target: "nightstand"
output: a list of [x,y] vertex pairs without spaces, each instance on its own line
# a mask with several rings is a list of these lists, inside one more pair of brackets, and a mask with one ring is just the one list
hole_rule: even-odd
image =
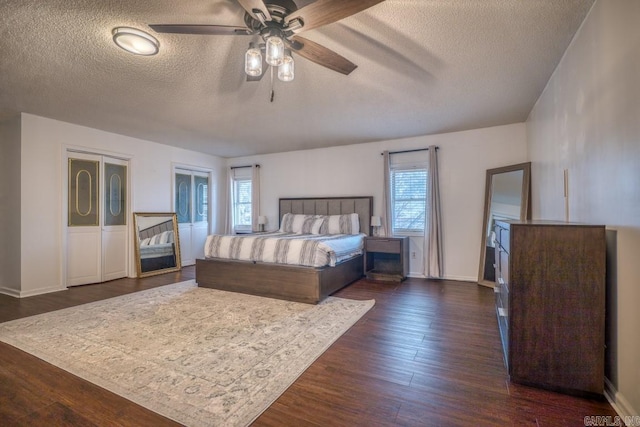
[[409,241],[408,237],[375,237],[367,236],[364,243],[365,255],[365,274],[367,279],[374,280],[400,282],[406,278],[409,268]]

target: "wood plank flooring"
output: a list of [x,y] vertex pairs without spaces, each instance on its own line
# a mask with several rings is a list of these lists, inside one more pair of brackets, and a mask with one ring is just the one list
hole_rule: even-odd
[[[503,362],[493,304],[493,292],[472,283],[410,279],[400,284],[386,284],[362,280],[338,292],[336,296],[357,299],[376,299],[376,306],[328,350],[266,411],[254,422],[254,426],[559,426],[583,426],[586,415],[616,415],[606,401],[587,400],[509,383]],[[31,426],[172,426],[176,423],[5,344],[0,343],[0,425]],[[85,303],[193,278],[196,274],[192,266],[179,272],[143,279],[122,279],[103,284],[78,287],[62,292],[21,299],[0,295],[0,322]]]

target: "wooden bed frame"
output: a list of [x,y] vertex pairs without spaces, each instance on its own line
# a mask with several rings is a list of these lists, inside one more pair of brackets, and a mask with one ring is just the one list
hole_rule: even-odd
[[[361,255],[332,267],[328,266],[322,268],[219,259],[196,259],[196,281],[198,286],[307,303],[316,304],[331,294],[362,277],[364,272],[363,256]],[[315,198],[280,198],[279,203],[279,220],[287,213],[317,215],[328,215],[358,213],[360,224],[360,232],[371,235],[370,221],[373,208],[373,198],[369,196],[359,197]]]

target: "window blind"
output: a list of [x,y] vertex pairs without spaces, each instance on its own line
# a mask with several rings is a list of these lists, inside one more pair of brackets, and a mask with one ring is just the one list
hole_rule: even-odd
[[417,232],[424,233],[425,218],[427,210],[427,170],[424,168],[418,168],[404,169],[391,169],[391,188],[393,208],[393,233],[398,233]]

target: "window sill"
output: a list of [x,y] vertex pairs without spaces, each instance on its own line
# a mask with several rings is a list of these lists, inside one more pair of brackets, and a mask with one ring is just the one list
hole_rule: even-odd
[[422,232],[396,232],[392,234],[392,236],[405,237],[420,237],[424,238],[425,236],[426,235]]

